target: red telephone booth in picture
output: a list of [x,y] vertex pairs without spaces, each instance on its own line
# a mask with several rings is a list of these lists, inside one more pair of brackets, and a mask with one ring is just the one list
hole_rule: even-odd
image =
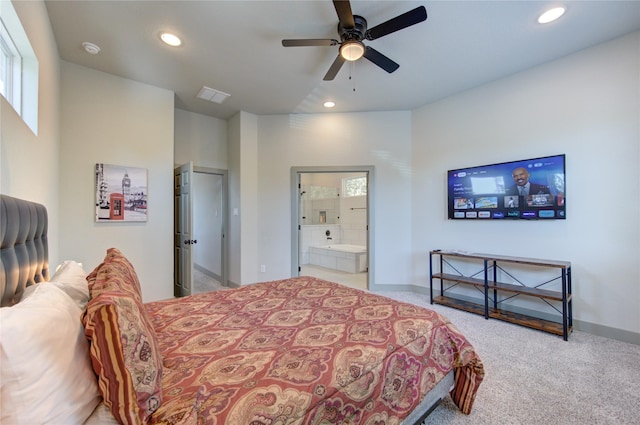
[[110,211],[109,220],[124,220],[124,195],[120,193],[110,193]]

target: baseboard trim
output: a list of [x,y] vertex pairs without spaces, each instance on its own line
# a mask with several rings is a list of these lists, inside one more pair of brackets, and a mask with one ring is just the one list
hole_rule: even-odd
[[[640,333],[625,330],[574,319],[573,322],[573,328],[578,331],[637,345],[640,345]],[[404,285],[375,284],[370,287],[370,291],[407,291],[422,294],[429,296],[429,287],[408,284]]]
[[400,291],[413,292],[422,294],[429,295],[429,288],[425,288],[420,286],[407,284],[405,285],[378,284],[371,284],[369,290],[373,292],[378,291]]
[[206,275],[218,281],[218,282],[222,282],[223,280],[222,276],[221,276],[210,270],[206,268],[195,263],[194,263],[193,267],[197,270]]
[[231,288],[238,288],[242,286],[242,285],[236,283],[230,280],[227,280],[227,286]]
[[588,322],[574,319],[573,323],[574,325],[574,329],[583,332],[612,339],[637,345],[640,345],[640,333],[633,332]]

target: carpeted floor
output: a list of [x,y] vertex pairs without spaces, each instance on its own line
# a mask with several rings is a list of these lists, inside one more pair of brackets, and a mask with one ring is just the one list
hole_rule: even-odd
[[486,320],[480,316],[437,305],[429,305],[428,297],[408,292],[380,292],[381,295],[431,308],[447,316],[475,347],[485,366],[486,376],[478,392],[472,413],[468,416],[461,413],[448,397],[424,422],[424,424],[474,424],[547,425],[640,424],[640,346],[574,331],[566,343],[561,337],[495,320]]
[[192,294],[202,293],[206,292],[219,290],[223,289],[227,289],[222,283],[211,277],[196,269],[193,269],[192,274]]

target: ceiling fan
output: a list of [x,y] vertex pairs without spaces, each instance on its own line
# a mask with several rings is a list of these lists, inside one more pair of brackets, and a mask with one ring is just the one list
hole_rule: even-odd
[[399,68],[398,64],[372,47],[364,45],[363,40],[374,40],[426,20],[427,14],[425,7],[421,6],[393,18],[370,29],[367,29],[367,21],[361,16],[352,14],[349,0],[332,0],[338,16],[338,32],[340,36],[340,41],[333,39],[283,39],[281,44],[285,47],[316,46],[333,46],[340,45],[339,53],[323,79],[326,81],[333,80],[345,61],[354,61],[364,57],[390,74]]

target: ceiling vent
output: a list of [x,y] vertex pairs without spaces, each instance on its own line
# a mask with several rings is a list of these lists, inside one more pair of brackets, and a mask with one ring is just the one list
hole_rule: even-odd
[[211,88],[204,85],[201,90],[198,92],[197,97],[201,99],[216,103],[221,104],[231,95]]

